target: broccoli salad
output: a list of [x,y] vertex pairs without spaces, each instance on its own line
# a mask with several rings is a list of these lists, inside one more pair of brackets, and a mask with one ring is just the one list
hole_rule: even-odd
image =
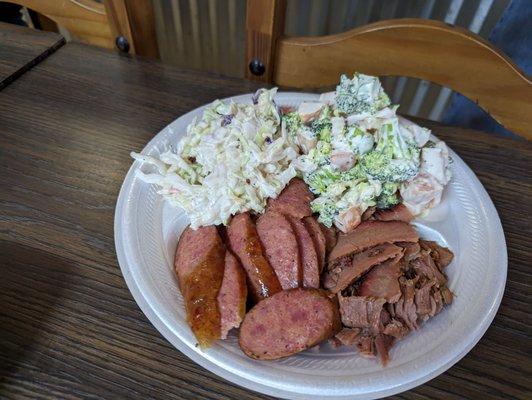
[[254,95],[252,104],[225,103],[217,100],[206,108],[200,121],[196,119],[188,126],[186,136],[178,143],[175,151],[168,150],[156,158],[132,152],[132,158],[155,167],[156,172],[146,173],[138,170],[137,174],[142,180],[161,186],[159,192],[171,203],[184,209],[190,219],[192,228],[207,225],[226,224],[231,215],[246,211],[263,212],[268,198],[277,196],[297,172],[292,164],[300,154],[298,147],[280,128],[281,120],[280,114],[274,100],[277,89],[267,90],[262,88]]
[[445,142],[429,142],[430,131],[395,114],[398,106],[392,105],[378,78],[356,73],[352,79],[342,76],[336,91],[322,94],[318,101],[301,103],[297,109],[281,113],[274,100],[277,89],[261,89],[254,95],[250,104],[216,101],[207,106],[201,118],[193,120],[187,128],[186,136],[172,149],[163,152],[158,158],[132,152],[131,156],[142,163],[153,166],[150,172],[136,171],[141,180],[159,185],[159,191],[170,203],[185,209],[193,228],[208,225],[226,224],[231,216],[244,211],[263,212],[268,198],[276,198],[289,181],[296,176],[302,177],[316,196],[311,205],[320,222],[329,227],[335,226],[344,232],[351,230],[359,224],[366,209],[376,207],[384,210],[402,202],[415,216],[440,203],[443,188],[450,180],[449,155]]
[[293,163],[316,197],[311,204],[313,211],[319,214],[319,221],[330,228],[333,224],[345,233],[359,224],[365,211],[371,207],[386,209],[402,202],[413,215],[419,215],[440,202],[443,187],[450,180],[449,157],[448,150],[444,142],[429,142],[430,131],[396,115],[397,106],[392,105],[378,78],[356,73],[352,79],[342,76],[336,91],[322,94],[319,101],[302,103],[297,110],[288,113],[282,117],[282,129],[298,146],[303,154]]

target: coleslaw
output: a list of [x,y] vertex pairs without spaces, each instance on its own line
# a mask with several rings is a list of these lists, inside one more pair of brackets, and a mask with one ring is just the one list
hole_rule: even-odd
[[297,172],[292,164],[299,155],[298,148],[280,128],[281,116],[273,99],[278,89],[261,89],[255,95],[251,104],[224,103],[218,99],[207,107],[199,120],[195,119],[188,127],[186,136],[178,143],[175,152],[167,151],[160,155],[159,159],[132,152],[131,156],[142,163],[152,165],[156,169],[151,172],[138,172],[141,179],[160,186],[159,193],[172,204],[183,208],[189,217],[193,228],[205,225],[226,224],[231,215],[247,211],[263,213],[268,198],[276,197]]

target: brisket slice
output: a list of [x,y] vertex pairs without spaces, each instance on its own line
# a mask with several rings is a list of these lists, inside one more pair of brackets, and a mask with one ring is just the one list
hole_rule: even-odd
[[434,262],[430,256],[429,252],[422,251],[420,256],[412,261],[411,261],[410,265],[414,270],[417,275],[421,280],[426,281],[434,280],[438,287],[443,285],[447,282],[447,278],[445,276],[439,269]]
[[410,331],[401,321],[394,319],[392,319],[384,328],[382,332],[387,335],[393,337],[397,339],[401,339],[405,337]]
[[329,262],[346,255],[359,252],[371,247],[384,243],[405,242],[417,242],[419,237],[413,226],[403,222],[395,221],[388,222],[378,221],[365,221],[352,231],[346,234],[339,235],[337,243],[329,255]]
[[391,336],[383,334],[378,334],[374,340],[375,345],[375,349],[380,359],[383,366],[386,366],[389,361],[389,349],[394,345],[395,339]]
[[394,244],[398,245],[404,249],[404,255],[403,259],[405,263],[408,263],[419,256],[420,254],[421,248],[419,244],[420,243],[410,242],[399,242]]
[[428,319],[433,307],[431,303],[431,291],[435,283],[433,280],[428,281],[421,287],[416,289],[414,298],[416,307],[416,311],[418,315],[418,318],[424,321]]
[[417,279],[407,279],[404,277],[400,277],[399,281],[402,293],[401,297],[394,306],[394,314],[396,318],[401,320],[410,330],[414,330],[418,329],[417,319],[418,317],[415,302],[415,286]]
[[398,301],[401,295],[401,290],[398,279],[401,274],[401,261],[402,253],[400,253],[394,258],[386,261],[374,267],[361,279],[361,283],[358,290],[358,295],[379,298],[384,298],[389,303],[394,303]]
[[336,334],[335,338],[339,340],[342,345],[353,345],[357,342],[359,337],[361,334],[362,330],[359,328],[343,328],[340,332]]
[[381,221],[400,221],[408,223],[412,221],[414,217],[408,209],[407,207],[402,204],[397,205],[388,209],[379,210],[374,213],[374,219]]
[[354,255],[350,264],[346,263],[346,259],[343,258],[338,261],[331,264],[328,271],[324,274],[323,281],[323,286],[334,294],[340,292],[369,270],[375,265],[379,264],[391,258],[401,257],[402,252],[402,248],[389,243],[383,243]]
[[345,297],[339,294],[340,313],[343,325],[349,328],[360,328],[372,333],[375,334],[379,333],[381,328],[381,314],[385,300],[359,296],[353,296]]
[[450,264],[454,257],[453,252],[447,248],[441,246],[437,243],[433,241],[419,240],[422,249],[428,251],[431,257],[439,269],[441,270]]

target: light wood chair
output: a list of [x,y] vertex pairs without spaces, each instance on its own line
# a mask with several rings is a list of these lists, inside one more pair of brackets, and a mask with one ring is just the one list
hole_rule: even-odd
[[46,17],[68,30],[78,41],[107,48],[117,48],[121,51],[152,58],[158,58],[158,49],[156,39],[153,10],[151,0],[104,0],[103,3],[91,0],[8,0],[8,2],[21,5]]
[[381,21],[338,34],[318,37],[286,37],[282,35],[286,5],[286,0],[247,0],[246,40],[247,78],[282,86],[303,89],[335,85],[342,73],[351,74],[356,71],[374,76],[404,76],[427,80],[452,89],[474,101],[507,129],[532,140],[532,82],[509,58],[489,43],[470,31],[433,20],[405,19]]

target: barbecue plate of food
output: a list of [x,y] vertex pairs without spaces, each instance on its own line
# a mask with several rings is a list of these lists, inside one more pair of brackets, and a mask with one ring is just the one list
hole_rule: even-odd
[[335,92],[320,95],[276,92],[272,89],[220,101],[185,114],[160,132],[136,157],[121,190],[115,216],[115,239],[120,266],[134,298],[156,328],[176,347],[204,367],[233,382],[264,393],[285,398],[375,398],[403,391],[431,379],[458,361],[480,339],[496,313],[506,279],[506,249],[498,215],[482,185],[462,160],[427,130],[399,116],[374,78],[356,74],[353,79],[343,78]]

